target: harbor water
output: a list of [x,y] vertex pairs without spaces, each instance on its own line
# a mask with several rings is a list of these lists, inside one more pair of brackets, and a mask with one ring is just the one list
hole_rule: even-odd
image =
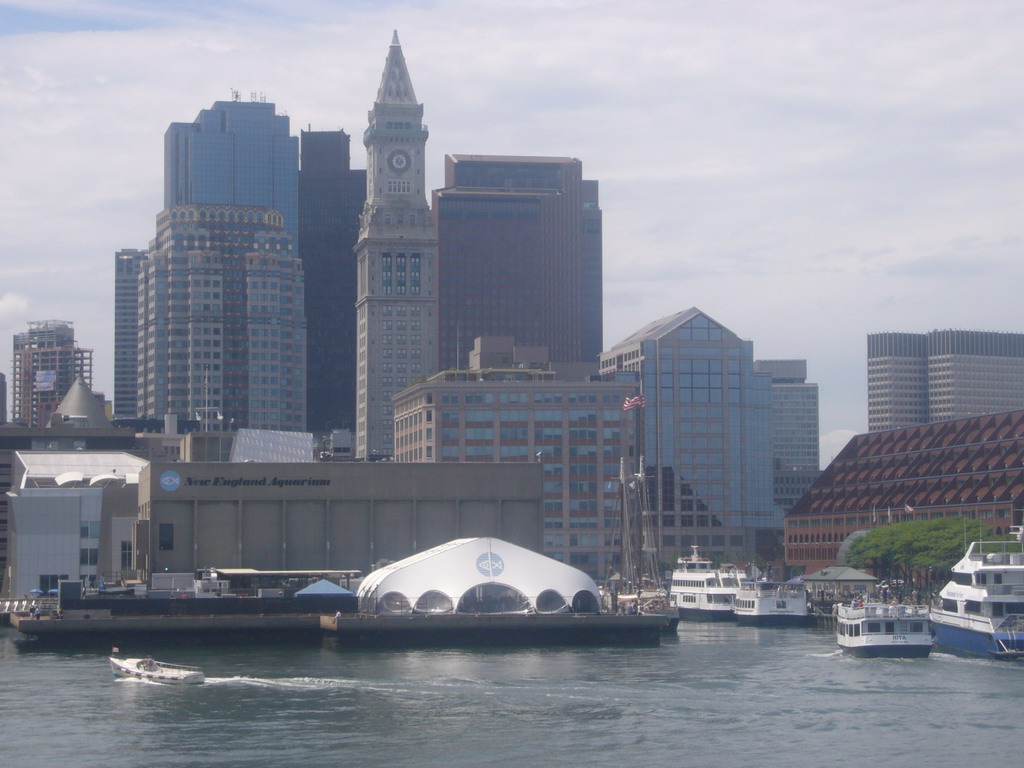
[[270,645],[209,642],[121,645],[121,653],[204,667],[208,682],[201,686],[177,687],[113,678],[107,660],[108,647],[16,645],[17,632],[0,628],[0,708],[5,764],[115,768],[141,766],[532,766],[729,766],[786,767],[887,764],[924,766],[1015,765],[1022,759],[1018,735],[1024,664],[964,658],[938,652],[919,660],[858,659],[841,655],[831,633],[823,630],[743,628],[730,624],[686,624],[658,647],[635,648],[426,650],[343,650],[316,641]]

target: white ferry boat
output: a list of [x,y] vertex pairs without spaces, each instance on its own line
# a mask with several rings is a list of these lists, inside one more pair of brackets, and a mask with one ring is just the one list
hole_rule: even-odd
[[801,585],[767,581],[744,581],[737,592],[734,601],[734,616],[741,625],[784,627],[811,626],[814,618],[809,615],[806,589]]
[[965,555],[952,569],[952,580],[940,591],[939,598],[933,603],[930,616],[937,645],[948,650],[976,655],[1007,659],[1024,658],[1024,545],[1020,529],[1016,529],[1017,541],[978,541],[971,544]]
[[929,624],[928,606],[889,605],[880,603],[869,603],[861,605],[838,605],[837,610],[837,642],[843,651],[859,657],[912,658],[923,658],[929,656],[932,646],[932,640]]
[[746,575],[731,563],[722,564],[718,569],[714,567],[712,561],[700,555],[698,546],[693,546],[691,556],[678,558],[676,568],[673,572],[670,589],[670,605],[678,609],[679,619],[703,621],[733,620],[733,602],[735,595]]

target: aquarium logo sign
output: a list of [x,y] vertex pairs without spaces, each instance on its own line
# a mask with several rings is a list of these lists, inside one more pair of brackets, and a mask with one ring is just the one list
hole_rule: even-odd
[[483,553],[477,558],[476,565],[478,571],[483,575],[493,578],[502,574],[504,569],[504,562],[499,556],[492,553]]
[[161,475],[159,482],[161,487],[164,491],[171,492],[175,491],[181,486],[182,480],[181,476],[176,471],[168,470]]

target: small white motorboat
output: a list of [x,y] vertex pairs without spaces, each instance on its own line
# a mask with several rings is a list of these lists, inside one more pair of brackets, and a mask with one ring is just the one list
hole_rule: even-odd
[[168,684],[201,684],[206,680],[202,668],[159,662],[149,657],[143,658],[121,658],[110,656],[109,661],[114,675],[123,678],[130,678]]

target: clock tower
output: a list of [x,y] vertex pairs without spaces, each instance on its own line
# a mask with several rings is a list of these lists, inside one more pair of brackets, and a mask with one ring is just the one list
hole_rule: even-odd
[[368,120],[363,142],[367,150],[367,191],[355,253],[358,277],[356,309],[357,325],[356,457],[367,459],[391,457],[394,451],[394,409],[390,398],[416,380],[437,372],[437,304],[436,281],[437,242],[425,189],[425,144],[429,133],[422,121],[423,105],[417,103],[396,31],[390,46],[379,90]]

